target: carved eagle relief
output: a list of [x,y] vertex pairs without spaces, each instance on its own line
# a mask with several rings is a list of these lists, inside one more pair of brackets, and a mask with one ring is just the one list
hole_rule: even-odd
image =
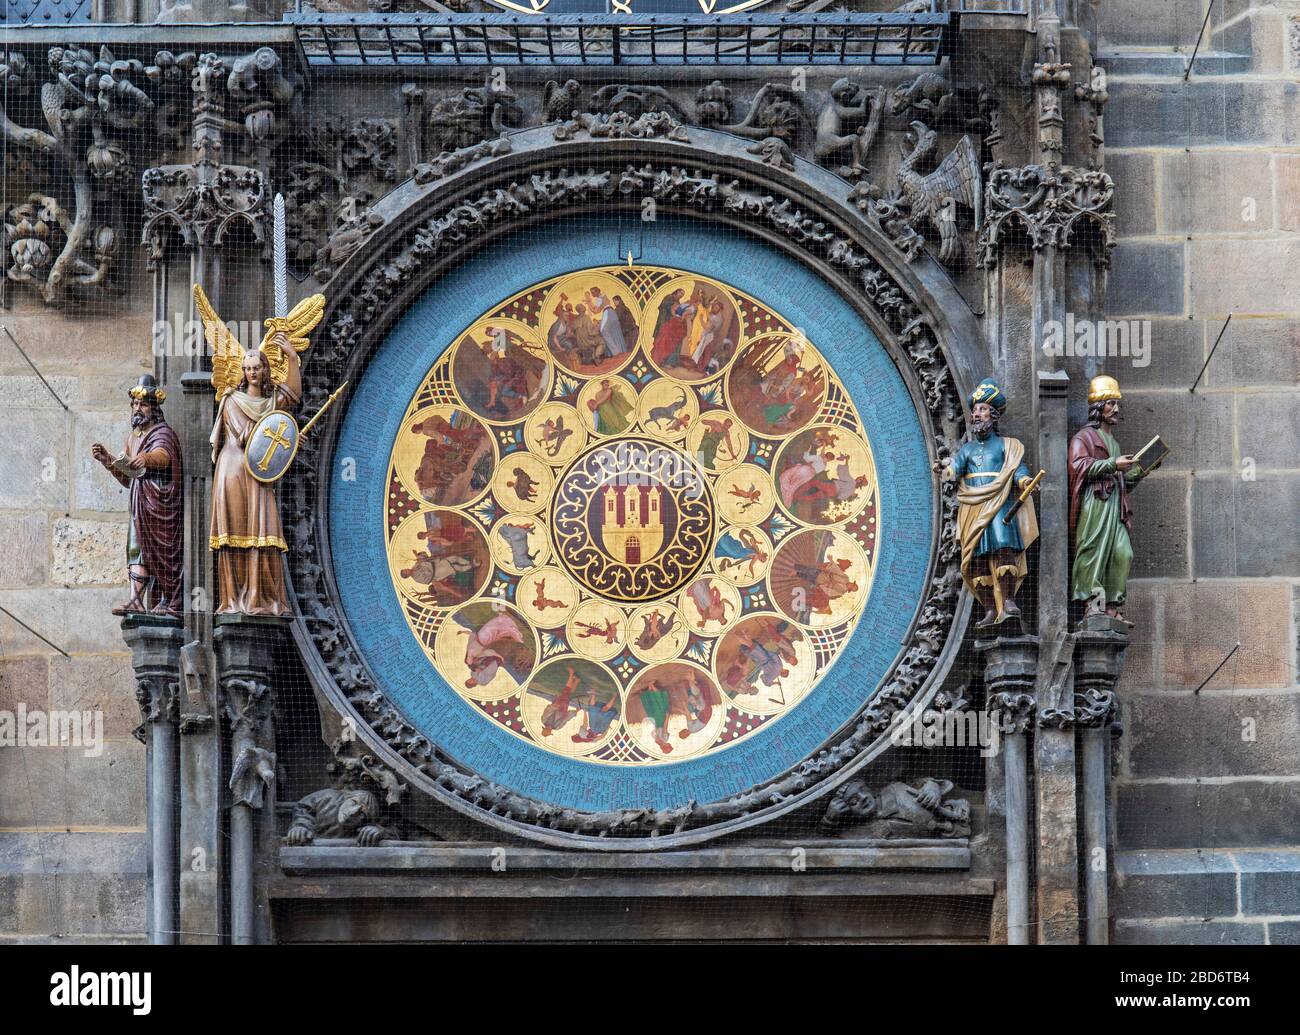
[[957,218],[958,205],[973,211],[976,230],[981,223],[981,169],[975,145],[967,134],[931,173],[923,173],[919,170],[930,161],[937,146],[938,134],[920,120],[910,123],[916,142],[899,167],[898,180],[901,196],[909,208],[908,223],[919,232],[927,221],[940,238],[940,260],[950,266],[960,258],[962,246]]

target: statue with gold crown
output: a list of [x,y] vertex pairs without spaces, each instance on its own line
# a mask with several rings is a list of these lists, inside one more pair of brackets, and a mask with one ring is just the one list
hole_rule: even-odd
[[985,628],[1020,618],[1021,612],[1014,598],[1027,572],[1026,551],[1038,539],[1038,525],[1031,493],[1043,475],[1032,476],[1024,463],[1024,445],[1017,439],[998,434],[998,422],[1008,403],[998,383],[985,378],[970,396],[972,424],[970,437],[945,467],[936,463],[935,470],[958,482],[958,535],[961,547],[961,574],[966,585],[986,611],[976,628]]
[[300,355],[309,347],[308,333],[319,323],[325,309],[324,295],[312,295],[288,311],[286,273],[282,266],[282,200],[276,196],[276,316],[264,321],[266,332],[259,347],[247,352],[213,309],[199,284],[192,289],[212,356],[212,379],[217,398],[216,416],[210,439],[215,468],[212,487],[209,546],[216,554],[217,613],[288,617],[290,613],[281,555],[286,549],[274,486],[295,455],[301,434],[293,415],[302,398]]
[[1070,531],[1073,554],[1071,573],[1071,599],[1075,602],[1087,601],[1084,619],[1102,615],[1129,625],[1122,612],[1133,555],[1131,542],[1132,510],[1128,493],[1139,481],[1158,466],[1166,449],[1158,436],[1135,456],[1123,453],[1112,433],[1120,418],[1121,389],[1115,378],[1101,375],[1090,382],[1088,424],[1074,435],[1069,446]]

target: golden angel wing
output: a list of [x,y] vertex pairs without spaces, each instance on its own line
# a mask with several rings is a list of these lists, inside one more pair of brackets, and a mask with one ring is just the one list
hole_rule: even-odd
[[315,294],[299,302],[286,317],[274,317],[264,321],[269,336],[277,332],[285,333],[295,351],[300,354],[308,348],[310,343],[308,336],[321,320],[324,312],[326,301],[322,294]]
[[266,329],[261,348],[267,356],[273,380],[278,384],[283,384],[287,376],[287,363],[277,339],[278,334],[283,333],[296,353],[302,354],[310,345],[308,336],[321,320],[325,306],[325,297],[319,293],[300,301],[286,317],[273,317],[263,321]]
[[231,391],[237,389],[242,379],[242,366],[245,350],[226,324],[222,321],[213,308],[200,285],[194,283],[193,290],[195,302],[203,324],[205,338],[212,357],[212,383],[218,401]]

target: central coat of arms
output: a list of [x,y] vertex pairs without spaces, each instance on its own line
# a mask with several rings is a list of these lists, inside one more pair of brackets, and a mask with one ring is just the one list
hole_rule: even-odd
[[619,601],[651,601],[679,591],[708,559],[715,520],[713,502],[704,474],[689,455],[671,445],[642,439],[627,438],[601,444],[577,458],[560,478],[555,495],[552,514],[557,550],[562,563],[579,582],[597,595]]

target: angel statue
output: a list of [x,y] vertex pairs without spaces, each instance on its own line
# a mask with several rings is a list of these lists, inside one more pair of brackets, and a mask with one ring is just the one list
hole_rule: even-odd
[[[267,330],[259,348],[247,352],[216,313],[199,285],[194,286],[194,295],[212,358],[212,380],[217,399],[217,412],[210,438],[215,469],[212,488],[209,547],[217,554],[217,614],[286,616],[290,614],[280,553],[287,551],[272,479],[256,476],[246,453],[256,430],[266,417],[277,411],[285,416],[278,429],[285,432],[302,397],[300,356],[309,346],[308,334],[322,319],[325,297],[318,294],[301,301],[289,314],[265,320]],[[298,433],[294,423],[292,433],[295,446]],[[263,431],[270,438],[274,429]]]

